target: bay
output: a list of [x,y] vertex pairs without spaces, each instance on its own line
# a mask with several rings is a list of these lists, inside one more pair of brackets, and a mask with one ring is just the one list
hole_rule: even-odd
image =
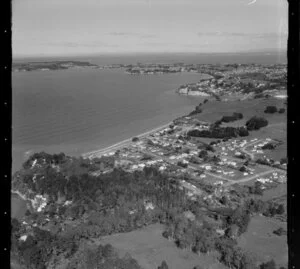
[[[175,91],[180,85],[199,81],[201,74],[191,73],[134,76],[125,74],[123,70],[74,69],[70,70],[19,72],[12,73],[13,107],[12,111],[13,121],[12,170],[20,169],[21,165],[33,152],[44,151],[51,153],[64,152],[68,154],[77,156],[83,153],[99,149],[113,144],[152,129],[168,122],[179,116],[189,113],[203,98],[178,96]],[[99,65],[114,64],[157,63],[173,63],[178,62],[204,64],[227,63],[265,63],[270,64],[286,62],[285,53],[274,53],[196,54],[148,54],[126,55],[96,55],[77,57],[59,57],[14,59],[14,62],[66,60],[88,61]]]
[[68,154],[77,156],[83,153],[105,147],[156,127],[184,114],[188,113],[200,102],[201,98],[178,96],[175,92],[176,88],[182,84],[198,81],[201,75],[190,73],[136,76],[125,74],[123,70],[73,69],[74,70],[40,71],[13,73],[13,165],[13,171],[19,168],[22,162],[33,152],[44,151],[51,153],[64,152]]

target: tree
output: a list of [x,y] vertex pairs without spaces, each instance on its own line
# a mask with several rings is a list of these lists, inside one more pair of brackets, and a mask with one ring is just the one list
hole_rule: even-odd
[[250,193],[252,193],[258,195],[263,195],[262,183],[258,181],[257,180],[254,184],[254,188],[252,189],[250,189]]
[[217,248],[221,254],[220,258],[220,262],[221,262],[230,268],[239,269],[255,269],[255,265],[253,259],[248,254],[244,252],[241,248],[237,247],[235,241],[231,240],[232,239],[226,240],[223,239],[218,242],[217,243]]
[[240,167],[239,171],[242,172],[246,172],[247,170],[245,166],[244,165]]
[[239,234],[240,234],[244,233],[247,229],[248,225],[250,221],[250,213],[245,209],[247,208],[239,207],[236,209],[227,217],[225,225],[228,227],[229,227],[232,225],[237,225],[239,229]]
[[286,158],[281,158],[280,163],[283,164],[287,164],[287,158],[285,157]]
[[285,211],[283,204],[280,204],[277,209],[276,212],[277,214],[282,215]]
[[263,214],[266,216],[268,216],[272,217],[277,214],[280,215],[284,213],[285,211],[284,206],[281,204],[277,205],[279,204],[273,202],[269,202],[268,205],[268,206],[265,210]]
[[222,196],[220,200],[220,203],[224,205],[227,205],[229,201],[227,197],[226,196]]
[[277,112],[277,107],[275,106],[267,106],[265,110],[264,109],[264,113],[267,113],[272,114]]
[[249,133],[246,127],[243,126],[238,128],[238,132],[239,136],[244,137],[249,135]]
[[138,142],[139,140],[139,138],[137,137],[133,137],[132,140],[132,142]]
[[268,125],[268,121],[262,117],[253,116],[253,117],[249,119],[246,123],[246,127],[248,131],[256,130],[260,130],[259,129]]
[[163,260],[161,265],[157,267],[159,268],[157,269],[168,269],[169,268],[165,260]]
[[188,166],[188,164],[186,163],[184,163],[180,161],[178,161],[177,165],[183,167],[183,168],[187,168]]
[[213,146],[211,145],[206,145],[205,148],[207,151],[215,152],[215,150]]
[[273,143],[269,143],[271,142],[268,143],[261,147],[263,150],[272,150],[276,148],[276,145]]
[[284,235],[286,235],[288,233],[281,227],[273,231],[273,233],[279,236]]
[[208,155],[207,151],[205,150],[201,150],[198,155],[199,158],[206,158]]

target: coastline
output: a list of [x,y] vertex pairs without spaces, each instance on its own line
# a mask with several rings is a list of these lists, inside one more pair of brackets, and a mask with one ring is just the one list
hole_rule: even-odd
[[24,195],[19,192],[20,191],[11,190],[11,194],[15,194],[16,195],[21,199],[25,201],[31,200],[29,199]]
[[104,148],[97,150],[81,154],[82,157],[85,158],[94,158],[99,157],[110,152],[115,151],[119,149],[127,146],[131,144],[132,143],[132,139],[133,137],[137,137],[140,139],[144,138],[145,137],[162,129],[166,128],[171,124],[174,122],[172,121],[165,124],[150,130],[138,135],[133,136],[130,138],[126,139],[114,144]]

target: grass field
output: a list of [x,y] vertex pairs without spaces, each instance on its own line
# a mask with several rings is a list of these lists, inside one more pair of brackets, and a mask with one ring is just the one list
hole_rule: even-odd
[[279,197],[281,197],[287,194],[287,185],[286,183],[282,183],[282,184],[277,185],[277,187],[267,190],[265,190],[263,195],[261,199],[265,201],[266,201]]
[[[244,125],[248,119],[254,116],[261,116],[268,120],[269,125],[257,131],[251,131],[249,135],[244,139],[250,140],[254,138],[262,139],[267,138],[278,139],[284,142],[274,150],[269,150],[265,151],[265,155],[275,160],[279,160],[287,156],[287,135],[286,137],[287,119],[286,112],[281,114],[277,113],[269,114],[264,113],[266,106],[275,106],[278,108],[285,108],[284,104],[285,100],[273,98],[267,99],[256,99],[240,101],[224,102],[210,101],[202,106],[203,112],[195,116],[198,120],[213,122],[220,119],[224,116],[232,115],[233,112],[238,112],[243,114],[244,118],[235,122],[227,123],[223,123],[222,126],[233,126],[235,127]],[[206,139],[207,141],[211,140]]]
[[98,239],[96,243],[106,244],[109,243],[115,248],[116,248],[120,256],[124,255],[128,252],[133,258],[137,260],[141,267],[145,269],[155,269],[165,260],[170,268],[175,269],[191,269],[197,265],[201,265],[205,268],[214,269],[226,268],[218,262],[214,254],[206,255],[197,255],[189,251],[182,250],[176,247],[174,243],[162,237],[163,225],[155,224],[146,227],[142,229],[127,233],[117,234]]
[[203,112],[196,115],[196,118],[203,121],[209,121],[213,122],[222,118],[222,116],[227,116],[232,115],[233,112],[238,112],[243,114],[245,120],[255,115],[258,116],[262,116],[266,118],[270,123],[277,123],[279,118],[281,122],[286,122],[286,113],[281,114],[277,113],[273,114],[268,114],[264,113],[265,107],[273,105],[279,108],[285,108],[284,100],[273,98],[267,99],[252,99],[241,101],[222,102],[214,101],[210,101],[203,105],[202,106]]
[[261,216],[256,216],[251,219],[247,232],[242,235],[238,240],[239,246],[248,251],[254,254],[254,255],[260,262],[264,262],[269,260],[273,258],[277,265],[283,266],[287,266],[288,258],[288,252],[287,237],[286,235],[278,236],[272,232],[280,227],[287,229],[286,224],[277,220]]

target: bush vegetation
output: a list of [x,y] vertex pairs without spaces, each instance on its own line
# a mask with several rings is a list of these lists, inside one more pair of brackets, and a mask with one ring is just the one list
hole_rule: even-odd
[[264,113],[272,114],[277,112],[278,111],[276,106],[267,106],[264,111]]
[[[111,246],[101,246],[94,248],[83,244],[84,240],[122,232],[128,232],[152,223],[162,223],[166,226],[163,236],[173,241],[179,248],[188,249],[196,253],[206,253],[217,250],[220,254],[220,261],[231,268],[251,268],[253,264],[247,253],[238,248],[234,238],[247,230],[251,214],[261,212],[269,216],[276,214],[283,214],[284,209],[281,205],[274,203],[268,203],[257,200],[248,200],[234,210],[227,208],[211,209],[211,214],[215,214],[221,222],[221,228],[226,232],[224,236],[219,236],[216,232],[216,227],[203,218],[203,213],[199,208],[203,207],[203,202],[199,200],[189,200],[185,191],[179,188],[178,181],[152,167],[147,167],[143,170],[131,173],[116,169],[109,173],[96,176],[89,174],[90,167],[101,162],[101,158],[95,161],[80,159],[74,160],[63,155],[57,156],[38,154],[28,160],[23,169],[14,175],[13,182],[16,189],[20,187],[35,194],[47,196],[47,204],[42,212],[37,212],[26,214],[28,219],[39,225],[48,218],[56,230],[47,231],[35,226],[28,231],[17,220],[12,220],[12,253],[28,268],[41,268],[57,259],[67,259],[69,263],[69,268],[141,268],[132,257],[120,258],[115,254]],[[246,188],[236,189],[236,195],[244,199],[246,195]],[[213,188],[199,182],[201,189],[208,193],[213,193]],[[30,232],[26,241],[19,241],[21,235]],[[186,217],[186,211],[195,216],[193,221]],[[64,167],[72,167],[76,173],[72,175]],[[227,206],[229,200],[225,197],[222,201],[223,205]],[[203,156],[209,157],[204,144]],[[212,156],[212,161],[219,161],[218,156]],[[63,201],[70,201],[71,205],[65,206]],[[166,264],[162,263],[159,268],[167,268]],[[33,169],[33,163],[42,165]],[[59,170],[53,163],[61,164]],[[144,205],[152,204],[150,209]]]
[[262,117],[253,116],[253,117],[249,119],[246,123],[246,126],[248,131],[259,130],[259,129],[268,125],[268,121]]

